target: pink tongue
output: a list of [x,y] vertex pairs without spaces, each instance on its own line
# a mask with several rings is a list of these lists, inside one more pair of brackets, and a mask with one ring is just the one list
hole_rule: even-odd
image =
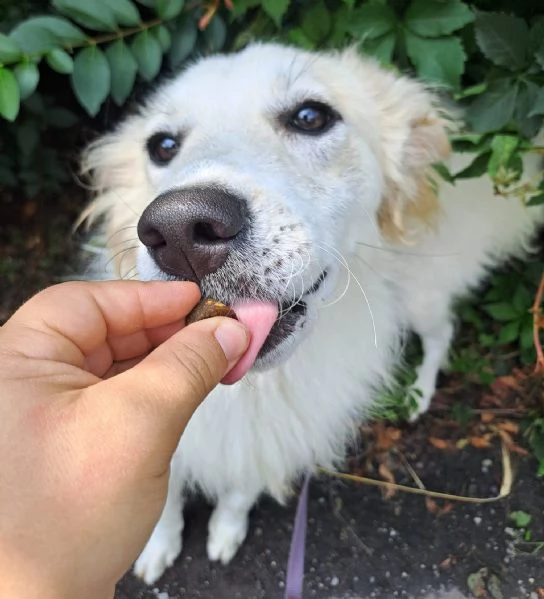
[[233,384],[242,378],[250,369],[253,365],[259,352],[270,332],[278,316],[278,309],[277,305],[270,302],[254,301],[249,301],[238,304],[232,306],[238,318],[249,330],[251,334],[251,340],[248,348],[240,360],[228,374],[223,378],[222,383],[227,384]]

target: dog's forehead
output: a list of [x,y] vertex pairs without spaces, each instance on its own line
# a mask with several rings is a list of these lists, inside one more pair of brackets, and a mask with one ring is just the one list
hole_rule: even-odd
[[219,55],[203,59],[195,64],[173,81],[166,90],[171,104],[171,110],[175,110],[181,101],[199,109],[211,104],[216,109],[244,103],[257,109],[263,106],[269,106],[283,102],[288,103],[292,97],[314,94],[325,99],[327,95],[327,85],[319,75],[318,63],[320,59],[318,55],[295,49],[271,44],[252,46],[239,53],[227,55]]

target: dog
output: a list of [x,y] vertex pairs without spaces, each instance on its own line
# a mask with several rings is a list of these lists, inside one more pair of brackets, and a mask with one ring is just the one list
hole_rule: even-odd
[[[173,459],[167,501],[158,524],[134,567],[137,575],[152,585],[182,552],[183,502],[189,491],[202,492],[215,506],[209,522],[208,558],[228,564],[247,535],[249,511],[264,492],[283,502],[302,473],[340,463],[362,420],[369,416],[379,391],[391,383],[407,330],[422,338],[424,356],[415,385],[421,392],[419,412],[426,411],[453,334],[452,303],[482,282],[490,268],[525,251],[544,215],[540,208],[526,208],[520,200],[496,196],[488,178],[466,180],[453,185],[439,179],[433,165],[444,160],[454,172],[465,158],[451,155],[448,133],[451,122],[437,94],[418,81],[387,71],[354,50],[314,53],[276,44],[254,43],[236,54],[205,57],[165,82],[112,132],[92,143],[82,161],[97,194],[81,218],[100,225],[116,278],[196,280],[204,295],[231,305],[253,334],[249,350],[224,384],[215,389],[191,419]],[[526,180],[537,180],[541,166],[532,158],[526,161]]]

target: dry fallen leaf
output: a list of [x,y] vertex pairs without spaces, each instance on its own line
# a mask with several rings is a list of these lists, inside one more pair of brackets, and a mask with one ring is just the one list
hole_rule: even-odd
[[437,515],[439,517],[445,515],[450,512],[453,508],[453,503],[447,502],[441,507],[436,501],[429,497],[426,497],[425,502],[427,509],[429,513]]
[[497,428],[501,430],[505,431],[514,435],[517,435],[519,432],[519,425],[514,422],[510,421],[506,420],[508,421],[504,421],[497,424]]
[[[378,470],[381,477],[386,481],[390,483],[396,483],[396,480],[392,472],[389,468],[385,463],[380,463]],[[388,487],[385,492],[383,496],[387,499],[391,498],[396,494],[397,490],[391,487]]]
[[447,569],[456,564],[457,563],[457,559],[453,556],[449,556],[449,557],[443,560],[439,565],[439,567],[443,569]]
[[479,437],[475,436],[469,438],[470,444],[474,447],[479,449],[491,447],[491,435],[487,434]]
[[495,419],[495,415],[491,412],[490,412],[485,411],[481,413],[480,418],[482,422],[486,424],[491,422]]
[[485,581],[484,579],[487,575],[487,568],[483,568],[475,573],[469,575],[467,579],[467,584],[470,590],[474,597],[478,598],[487,597],[487,592],[485,586]]
[[448,449],[449,445],[448,441],[445,440],[440,438],[434,437],[429,437],[429,441],[435,448],[443,450]]
[[402,431],[398,428],[380,425],[375,427],[376,439],[376,449],[379,451],[387,451],[396,445],[402,436]]

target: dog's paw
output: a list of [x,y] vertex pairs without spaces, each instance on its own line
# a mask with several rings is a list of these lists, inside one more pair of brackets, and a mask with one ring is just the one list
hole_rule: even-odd
[[151,537],[134,565],[134,573],[148,585],[155,583],[162,575],[166,569],[172,565],[181,552],[182,546],[182,541],[181,534],[176,531],[168,531],[155,529]]
[[207,544],[207,552],[208,556],[211,561],[219,561],[224,565],[228,564],[235,555],[238,549],[243,542],[246,536],[248,528],[247,516],[233,518],[226,514],[222,514],[214,512],[210,520],[209,527],[209,532]]
[[409,407],[410,413],[408,420],[409,422],[414,423],[429,409],[432,398],[434,394],[434,386],[430,389],[422,389],[422,385],[416,381],[416,383],[408,389],[407,394],[406,402]]

